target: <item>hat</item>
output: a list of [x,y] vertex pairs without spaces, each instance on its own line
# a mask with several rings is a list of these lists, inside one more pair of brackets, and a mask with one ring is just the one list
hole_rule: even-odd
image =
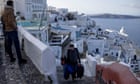
[[69,47],[74,47],[74,45],[72,44],[70,44]]
[[13,6],[13,1],[12,0],[8,0],[6,4],[9,6]]

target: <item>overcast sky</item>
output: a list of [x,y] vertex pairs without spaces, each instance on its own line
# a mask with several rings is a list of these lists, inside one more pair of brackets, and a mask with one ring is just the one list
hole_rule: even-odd
[[140,0],[47,0],[47,2],[49,6],[53,6],[59,8],[67,8],[71,11],[78,11],[79,13],[92,14],[110,13],[117,14],[122,14],[135,15],[139,15],[140,17]]

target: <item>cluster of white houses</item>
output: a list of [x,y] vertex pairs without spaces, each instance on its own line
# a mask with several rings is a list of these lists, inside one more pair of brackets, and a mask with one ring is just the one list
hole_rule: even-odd
[[[14,3],[15,14],[18,14],[16,13],[20,14],[20,16],[24,17],[24,18],[29,20],[30,19],[39,18],[43,17],[41,16],[47,12],[46,9],[47,11],[47,0],[12,0]],[[5,5],[7,0],[0,0],[0,15]]]
[[[57,8],[52,6],[48,6],[47,4],[47,0],[11,0],[15,3],[14,4],[15,15],[18,16],[18,15],[26,19],[27,20],[41,19],[42,18],[46,20],[48,17],[48,20],[51,22],[57,15],[57,19],[61,18],[65,16],[66,16],[66,14],[70,13],[74,15],[75,17],[78,13],[76,11],[72,12],[68,12],[70,11],[66,8]],[[6,1],[8,0],[0,0],[0,15],[1,17],[1,12],[3,11],[5,4],[6,6]]]

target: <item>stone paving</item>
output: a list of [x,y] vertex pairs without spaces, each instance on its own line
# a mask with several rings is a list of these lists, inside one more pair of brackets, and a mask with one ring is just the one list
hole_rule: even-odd
[[82,79],[77,79],[73,81],[70,75],[70,78],[68,80],[64,80],[63,75],[63,70],[62,69],[58,69],[57,67],[57,72],[59,72],[58,75],[59,84],[95,84],[94,79],[92,78],[86,77],[80,78]]
[[[24,58],[27,59],[28,63],[22,66],[18,66],[17,59],[15,63],[10,63],[10,60],[8,56],[5,56],[4,51],[3,44],[4,43],[0,42],[0,84],[52,84],[48,81],[46,81],[44,75],[41,75],[39,71],[36,68],[28,57],[26,57],[24,53],[23,54]],[[58,69],[57,67],[58,77],[59,84],[95,84],[93,78],[84,77],[81,79],[77,79],[73,81],[72,81],[71,77],[69,80],[64,80],[63,75],[63,69],[59,67]]]

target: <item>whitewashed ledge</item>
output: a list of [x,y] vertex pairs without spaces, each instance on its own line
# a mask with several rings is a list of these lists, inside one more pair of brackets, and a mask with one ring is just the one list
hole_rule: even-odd
[[23,27],[19,26],[18,29],[19,38],[20,42],[23,46],[24,43],[24,50],[26,55],[30,58],[33,63],[41,73],[41,74],[45,75],[45,76],[47,79],[49,75],[50,76],[53,82],[53,84],[58,84],[58,82],[56,72],[56,62],[55,57],[50,47],[46,45],[39,40],[33,36],[26,30]]

